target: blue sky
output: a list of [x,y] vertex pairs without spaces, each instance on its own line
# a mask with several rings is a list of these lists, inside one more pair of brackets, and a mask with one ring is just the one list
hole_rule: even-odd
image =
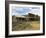
[[12,15],[16,15],[15,16],[19,15],[22,16],[20,15],[25,15],[29,13],[38,14],[39,14],[40,10],[40,8],[38,7],[14,7],[16,8],[12,8]]

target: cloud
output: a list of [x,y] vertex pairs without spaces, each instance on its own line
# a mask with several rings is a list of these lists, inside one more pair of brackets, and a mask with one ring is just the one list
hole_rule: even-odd
[[14,12],[23,13],[28,12],[32,10],[26,7],[17,7],[14,9],[12,9],[16,11]]
[[39,9],[41,8],[37,7],[16,7],[13,9],[12,7],[12,15],[25,15],[29,13],[38,14],[39,14]]

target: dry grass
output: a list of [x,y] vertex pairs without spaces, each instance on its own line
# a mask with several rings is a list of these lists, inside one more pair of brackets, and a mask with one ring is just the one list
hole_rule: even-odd
[[38,21],[30,21],[32,22],[27,22],[17,23],[13,24],[12,27],[13,29],[11,30],[15,31],[26,30],[39,30],[40,28],[40,22]]
[[40,28],[40,22],[38,21],[33,21],[32,23],[31,21],[32,28],[30,29],[35,30],[41,29]]

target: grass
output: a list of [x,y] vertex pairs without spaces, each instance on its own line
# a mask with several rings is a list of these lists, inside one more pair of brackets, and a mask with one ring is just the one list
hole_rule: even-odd
[[39,30],[40,28],[40,22],[38,21],[30,21],[32,22],[27,22],[15,23],[12,24],[12,30],[15,31],[27,30]]

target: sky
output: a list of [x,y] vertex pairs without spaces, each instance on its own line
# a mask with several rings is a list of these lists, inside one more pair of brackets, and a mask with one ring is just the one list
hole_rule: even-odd
[[13,15],[18,16],[27,15],[29,13],[36,14],[34,15],[39,15],[40,17],[40,8],[38,7],[17,7],[13,8],[14,6],[12,8],[12,17]]

